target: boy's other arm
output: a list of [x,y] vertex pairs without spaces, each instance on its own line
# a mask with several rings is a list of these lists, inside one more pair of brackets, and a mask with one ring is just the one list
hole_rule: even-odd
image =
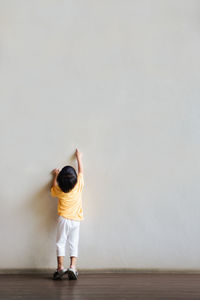
[[54,186],[56,186],[58,174],[59,174],[59,169],[55,169],[53,170],[53,174],[54,178],[53,176],[52,188]]
[[78,173],[83,173],[83,169],[82,156],[82,152],[81,154],[77,148],[76,150],[76,156],[78,164]]

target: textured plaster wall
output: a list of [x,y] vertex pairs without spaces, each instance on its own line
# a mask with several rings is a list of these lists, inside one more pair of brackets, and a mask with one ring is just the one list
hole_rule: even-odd
[[[84,174],[83,208],[85,219],[81,224],[78,268],[145,268],[200,269],[200,245],[199,234],[200,188],[199,184],[200,166],[200,81],[199,77],[200,61],[200,40],[199,1],[173,0],[116,0],[86,1],[42,0],[0,0],[0,95],[1,137],[0,141],[1,155],[0,225],[1,231],[0,268],[52,268],[56,266],[56,249],[55,242],[57,211],[57,199],[50,196],[51,169],[69,164],[77,166],[73,156],[76,146],[83,152]],[[68,259],[68,248],[66,248],[66,262]]]

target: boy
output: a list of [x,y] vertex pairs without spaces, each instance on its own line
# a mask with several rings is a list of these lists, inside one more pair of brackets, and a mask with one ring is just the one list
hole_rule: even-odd
[[[69,280],[76,280],[78,276],[78,272],[76,269],[76,263],[78,255],[79,234],[80,222],[82,220],[84,220],[83,214],[82,203],[82,190],[84,185],[83,174],[83,166],[81,157],[82,155],[77,148],[75,152],[78,164],[78,175],[73,167],[69,166],[64,166],[60,172],[58,168],[53,170],[54,177],[53,182],[51,189],[51,195],[58,198],[58,215],[57,224],[56,243],[57,264],[57,269],[53,276],[53,280],[61,279],[63,275],[67,273]],[[70,250],[70,267],[66,270],[63,265],[65,253],[65,246],[67,241],[69,242]]]

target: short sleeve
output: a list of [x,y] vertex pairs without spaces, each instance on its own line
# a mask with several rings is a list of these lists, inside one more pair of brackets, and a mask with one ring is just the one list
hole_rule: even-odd
[[57,191],[56,186],[52,186],[51,189],[51,196],[53,197],[57,197]]

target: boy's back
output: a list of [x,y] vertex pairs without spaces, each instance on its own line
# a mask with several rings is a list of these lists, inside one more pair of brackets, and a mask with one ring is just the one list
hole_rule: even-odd
[[77,182],[75,185],[72,190],[66,193],[62,191],[58,184],[55,185],[51,187],[51,193],[52,197],[57,197],[59,201],[58,202],[58,215],[60,215],[66,218],[72,219],[75,220],[84,220],[83,214],[82,201],[82,192],[84,184],[83,173],[79,171],[77,178]]

